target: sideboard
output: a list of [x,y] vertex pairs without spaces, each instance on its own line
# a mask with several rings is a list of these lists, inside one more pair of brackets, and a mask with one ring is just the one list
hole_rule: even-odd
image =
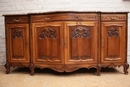
[[100,71],[102,67],[108,67],[113,68],[117,66],[122,66],[124,67],[123,72],[124,70],[124,74],[128,74],[127,68],[128,69],[129,68],[129,64],[127,62],[127,28],[128,16],[128,12],[88,12],[66,11],[60,11],[58,12],[49,12],[39,13],[17,14],[7,14],[3,16],[5,16],[6,46],[6,63],[5,65],[7,74],[10,73],[10,67],[12,66],[23,67],[29,67],[31,71],[31,75],[35,74],[34,73],[34,69],[37,68],[49,68],[56,71],[61,72],[71,72],[77,70],[81,68],[96,68],[97,70],[97,75],[100,75]]

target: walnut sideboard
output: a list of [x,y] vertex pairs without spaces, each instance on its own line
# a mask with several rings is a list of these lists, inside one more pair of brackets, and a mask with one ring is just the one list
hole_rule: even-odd
[[29,67],[31,71],[31,75],[35,74],[34,73],[34,69],[37,68],[49,68],[59,72],[71,72],[77,70],[81,68],[96,68],[97,70],[97,75],[100,75],[100,71],[102,67],[109,67],[113,68],[117,66],[123,66],[123,68],[124,74],[128,74],[127,68],[128,69],[129,68],[129,64],[127,62],[127,28],[128,16],[128,12],[86,12],[66,11],[62,11],[60,12],[55,12],[37,13],[19,14],[9,15],[4,15],[5,17],[6,45],[6,56],[7,60],[5,65],[7,74],[10,73],[10,67],[12,66],[23,67]]

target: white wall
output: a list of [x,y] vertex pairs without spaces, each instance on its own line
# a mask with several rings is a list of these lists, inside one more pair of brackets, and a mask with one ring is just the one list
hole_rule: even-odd
[[[22,13],[37,12],[54,11],[66,11],[64,10],[71,11],[130,11],[130,1],[116,0],[0,0],[0,65],[1,65],[5,64],[6,55],[5,54],[5,38],[4,21],[4,17],[1,16],[4,14],[12,14],[17,13],[21,14]],[[128,35],[128,60],[130,64],[130,15],[129,13],[129,18]]]

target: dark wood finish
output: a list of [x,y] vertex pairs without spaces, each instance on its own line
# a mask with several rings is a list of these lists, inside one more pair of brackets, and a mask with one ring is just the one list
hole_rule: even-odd
[[31,71],[31,75],[33,75],[35,71],[34,70],[36,67],[41,68],[49,68],[56,71],[61,72],[71,72],[77,70],[81,68],[96,68],[97,70],[97,75],[100,75],[100,71],[102,67],[108,67],[113,68],[117,66],[122,66],[124,67],[123,72],[124,70],[124,74],[128,74],[127,68],[128,69],[129,68],[129,64],[127,62],[127,12],[47,12],[45,13],[32,13],[21,15],[5,15],[6,33],[6,47],[7,61],[5,65],[6,71],[6,73],[10,73],[10,67],[12,66],[25,67],[29,67]]

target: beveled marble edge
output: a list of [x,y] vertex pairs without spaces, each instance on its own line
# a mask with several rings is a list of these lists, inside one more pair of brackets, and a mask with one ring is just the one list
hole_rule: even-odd
[[113,12],[106,11],[108,12],[103,11],[100,13],[129,13],[129,11],[111,11]]
[[30,13],[27,14],[43,14],[56,13],[100,13],[102,11],[49,11],[47,12],[42,12]]
[[17,15],[21,16],[28,15],[28,13],[25,13],[21,14],[4,14],[1,16],[13,16]]
[[129,11],[47,11],[45,12],[32,12],[20,14],[4,14],[1,16],[12,16],[15,15],[13,16],[18,15],[27,15],[40,14],[44,14],[57,13],[129,13]]

